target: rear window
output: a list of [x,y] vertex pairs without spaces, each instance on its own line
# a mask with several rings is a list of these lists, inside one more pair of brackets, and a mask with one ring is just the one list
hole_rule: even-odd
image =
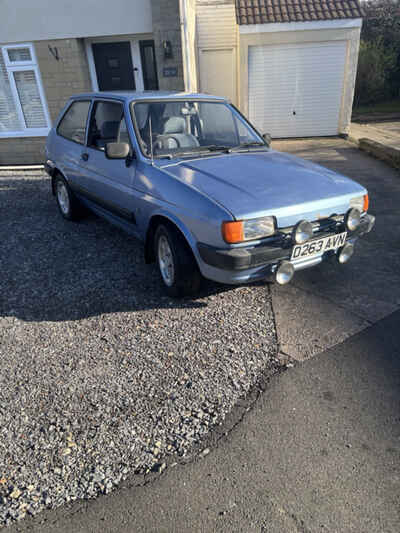
[[70,106],[61,121],[57,129],[58,134],[67,139],[83,145],[85,142],[86,125],[88,113],[90,105],[90,101],[76,101]]

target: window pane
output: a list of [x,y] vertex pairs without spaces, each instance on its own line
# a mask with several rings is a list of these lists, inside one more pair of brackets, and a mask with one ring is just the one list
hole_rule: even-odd
[[3,56],[0,51],[0,133],[21,131],[23,127],[20,121],[13,98],[9,81],[3,60]]
[[231,110],[225,104],[219,104],[201,103],[200,108],[200,119],[204,122],[203,130],[203,134],[210,144],[214,143],[217,144],[238,145],[238,137],[234,121],[234,117]]
[[104,150],[106,144],[112,142],[118,142],[121,122],[124,116],[122,104],[107,102],[98,102],[95,104],[94,113],[92,116],[89,134],[88,145],[99,149]]
[[34,70],[29,70],[27,71],[16,71],[13,73],[20,102],[24,116],[27,129],[28,128],[46,128],[47,124],[40,96]]
[[126,123],[125,118],[122,118],[120,125],[119,134],[119,142],[124,142],[130,144],[130,140],[128,130],[127,132],[127,127]]
[[66,138],[81,144],[84,144],[85,140],[85,134],[87,117],[90,105],[90,101],[77,101],[72,104],[64,116],[59,125],[57,130],[58,134]]
[[157,74],[155,53],[154,48],[154,41],[140,41],[141,56],[144,82],[144,90],[158,90],[158,81]]
[[203,152],[213,150],[219,147],[237,147],[242,142],[263,142],[253,129],[236,116],[232,107],[223,102],[187,101],[173,101],[169,100],[159,101],[154,100],[150,103],[135,103],[130,107],[133,111],[139,136],[139,140],[145,154],[164,155],[188,151],[192,152],[196,151]]
[[9,61],[11,62],[26,61],[30,61],[32,60],[30,50],[29,48],[16,48],[12,49],[8,49],[8,53]]
[[246,124],[235,117],[235,121],[237,126],[240,139],[240,143],[244,143],[255,142],[260,141],[254,137],[254,133],[250,130]]

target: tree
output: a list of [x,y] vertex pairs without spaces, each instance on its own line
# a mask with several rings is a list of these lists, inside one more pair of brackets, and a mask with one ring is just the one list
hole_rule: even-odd
[[384,45],[382,38],[377,38],[376,40],[368,41],[361,40],[360,47],[356,84],[355,97],[355,106],[373,104],[383,100],[388,97],[388,79],[396,65],[397,58],[395,53]]
[[363,26],[362,24],[359,64],[357,76],[355,100],[356,104],[365,103],[374,103],[387,98],[400,97],[400,0],[364,0],[361,5],[364,11]]

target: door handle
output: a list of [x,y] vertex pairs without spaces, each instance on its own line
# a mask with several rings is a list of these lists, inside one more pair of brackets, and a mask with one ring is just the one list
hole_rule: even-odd
[[82,153],[81,158],[83,161],[87,161],[89,159],[89,155],[86,153]]

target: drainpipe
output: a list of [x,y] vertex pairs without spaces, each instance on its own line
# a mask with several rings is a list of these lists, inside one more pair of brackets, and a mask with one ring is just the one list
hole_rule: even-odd
[[184,79],[185,91],[190,92],[194,92],[193,81],[191,78],[190,59],[189,47],[190,47],[188,31],[187,14],[187,0],[179,0],[180,22],[181,33],[182,51],[183,67]]

